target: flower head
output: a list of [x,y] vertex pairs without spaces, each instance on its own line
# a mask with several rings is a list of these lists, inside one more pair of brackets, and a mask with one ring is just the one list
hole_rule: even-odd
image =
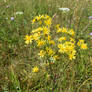
[[92,16],[89,16],[89,19],[92,19]]
[[69,11],[71,10],[68,8],[59,8],[59,10],[68,12]]
[[90,34],[92,37],[92,32]]
[[11,21],[15,20],[14,19],[14,17],[11,17]]
[[33,72],[35,73],[39,71],[39,68],[37,66],[33,68],[32,71]]
[[17,14],[15,15],[22,15],[24,13],[20,11],[19,11],[15,13]]

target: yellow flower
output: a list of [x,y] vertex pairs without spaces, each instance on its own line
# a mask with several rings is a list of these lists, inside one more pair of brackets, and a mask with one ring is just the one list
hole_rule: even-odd
[[76,58],[75,55],[71,54],[70,53],[69,58],[71,60]]
[[85,44],[81,44],[80,48],[83,49],[87,49],[87,44],[83,43]]
[[75,40],[72,38],[70,38],[70,42],[75,43]]
[[41,18],[40,14],[39,16],[36,16],[36,19],[38,22]]
[[44,57],[46,53],[44,50],[41,50],[40,53],[37,54],[41,57]]
[[46,20],[43,22],[47,25],[46,26],[50,27],[52,19],[50,18]]
[[46,41],[42,39],[37,41],[37,46],[39,47],[45,45]]
[[75,34],[74,30],[72,28],[68,33],[72,36],[76,35]]
[[80,45],[84,43],[84,40],[80,39],[77,44],[78,46],[82,46]]
[[65,38],[67,37],[61,37],[57,40],[60,42],[67,39]]
[[32,21],[33,25],[34,24],[36,20],[34,18]]
[[47,27],[43,27],[43,31],[44,35],[48,35],[50,32],[50,31]]
[[47,19],[52,18],[50,16],[46,15],[45,14],[44,19]]
[[63,33],[67,33],[67,29],[63,27],[62,30]]
[[62,31],[62,29],[60,28],[58,28],[57,33],[63,32]]
[[83,42],[85,41],[81,39],[80,39],[77,44],[79,46],[80,46],[81,49],[87,49],[87,44]]
[[52,39],[51,41],[50,39],[49,44],[55,45],[55,43]]
[[32,30],[32,33],[39,32],[43,30],[43,29],[44,28],[40,27],[34,30]]
[[46,46],[46,50],[47,54],[51,56],[54,55],[54,52],[51,48],[47,47]]
[[33,68],[32,71],[33,72],[35,73],[39,71],[39,68],[37,66]]
[[26,35],[25,38],[26,41],[24,42],[27,44],[32,43],[32,39],[33,41],[32,36]]
[[36,40],[38,40],[40,37],[40,33],[38,32],[39,33],[34,33],[33,35],[33,39]]
[[59,51],[60,53],[64,53],[66,49],[64,44],[60,44],[58,45]]
[[53,56],[54,60],[60,59],[59,58],[59,56],[57,55],[55,55]]
[[57,31],[60,27],[60,24],[57,24],[56,27]]
[[49,36],[48,34],[47,40],[49,41],[51,38],[50,34]]

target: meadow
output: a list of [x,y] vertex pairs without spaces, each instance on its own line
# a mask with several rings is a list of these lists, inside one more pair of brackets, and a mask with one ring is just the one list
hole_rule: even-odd
[[0,92],[92,92],[92,0],[0,0]]

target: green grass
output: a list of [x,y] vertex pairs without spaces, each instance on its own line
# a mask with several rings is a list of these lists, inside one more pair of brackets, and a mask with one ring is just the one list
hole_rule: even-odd
[[[92,92],[92,36],[89,35],[90,32],[92,32],[92,21],[87,18],[92,15],[92,1],[90,0],[5,0],[7,1],[5,4],[4,0],[0,0],[0,92]],[[82,38],[85,40],[88,45],[88,49],[85,51],[80,51],[78,52],[76,60],[70,61],[66,58],[61,58],[61,60],[56,62],[56,64],[51,66],[53,75],[52,78],[54,77],[56,79],[49,79],[51,78],[46,76],[50,75],[50,69],[47,65],[47,67],[41,66],[42,63],[36,57],[36,55],[35,50],[30,49],[30,45],[26,46],[25,43],[24,38],[26,34],[30,34],[30,33],[32,29],[32,25],[31,20],[36,16],[40,14],[47,14],[52,17],[54,16],[52,15],[56,15],[55,19],[53,20],[53,24],[61,23],[61,27],[62,26],[70,28],[73,28],[77,34],[77,39]],[[64,13],[57,8],[60,7],[66,7],[70,8],[70,12]],[[35,66],[39,66],[40,70],[37,74],[32,74],[32,68]],[[22,15],[17,15],[13,14],[17,12],[18,11],[22,11],[25,13]],[[14,21],[11,21],[10,17],[14,17]],[[8,4],[9,8],[6,8]],[[56,82],[52,81],[55,80]]]

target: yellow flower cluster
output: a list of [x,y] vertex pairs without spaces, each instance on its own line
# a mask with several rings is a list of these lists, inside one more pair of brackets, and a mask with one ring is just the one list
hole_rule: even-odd
[[58,44],[59,51],[60,53],[64,53],[68,55],[70,60],[75,59],[76,52],[75,48],[75,44],[70,41],[65,41],[67,42]]
[[[69,29],[62,27],[64,28],[60,28],[60,25],[56,25],[57,33],[59,33],[63,34],[63,33],[67,35],[67,37],[63,36],[61,36],[58,40],[59,44],[58,45],[59,51],[60,53],[64,53],[68,55],[70,60],[77,58],[76,57],[76,42],[74,38],[75,34],[74,30],[73,29]],[[78,47],[79,45],[81,49],[87,49],[87,44],[84,43],[84,40],[79,40],[78,44],[77,42]]]
[[61,29],[59,23],[57,26],[56,24],[57,33],[64,33],[68,34],[72,36],[75,36],[75,33],[73,29],[68,30],[68,29],[64,27],[62,28]]
[[[56,26],[56,30],[57,34],[54,36],[61,36],[58,38],[58,42],[55,38],[55,40],[53,39],[52,41],[51,26],[52,22],[52,18],[50,16],[46,15],[38,15],[40,16],[36,16],[32,21],[33,22],[31,23],[36,25],[34,26],[38,28],[32,30],[31,33],[31,35],[26,35],[25,38],[25,43],[27,44],[31,44],[33,42],[35,43],[35,47],[39,48],[39,52],[38,54],[41,58],[48,57],[46,58],[51,58],[55,60],[59,59],[59,56],[57,56],[61,54],[59,53],[68,55],[69,59],[72,60],[76,58],[76,52],[77,54],[76,47],[77,47],[76,44],[77,43],[78,46],[82,49],[87,49],[87,44],[83,42],[85,41],[80,39],[78,42],[78,43],[76,42],[75,37],[75,31],[73,29],[69,29],[64,27],[61,28],[59,24],[57,25]],[[40,27],[39,25],[40,23]],[[57,51],[57,55],[56,53]]]
[[[54,60],[58,59],[58,54],[56,57],[55,52],[52,47],[55,45],[55,41],[53,39],[52,41],[50,26],[51,28],[52,18],[50,16],[46,15],[38,15],[40,16],[36,16],[32,21],[33,24],[37,24],[38,28],[32,30],[31,35],[28,36],[27,34],[25,38],[25,43],[28,44],[33,43],[31,42],[35,42],[37,47],[39,47],[41,49],[38,54],[39,56],[43,58],[43,57],[47,56],[50,57],[48,58],[53,57]],[[42,23],[39,27],[37,23],[39,23],[40,20],[41,24]]]
[[84,43],[84,40],[80,39],[77,44],[81,49],[87,49],[87,45],[88,44]]
[[49,27],[51,24],[51,22],[52,18],[50,16],[46,15],[38,15],[40,16],[36,16],[32,21],[32,25],[33,24],[37,22],[40,24],[44,24],[43,23],[47,26]]

